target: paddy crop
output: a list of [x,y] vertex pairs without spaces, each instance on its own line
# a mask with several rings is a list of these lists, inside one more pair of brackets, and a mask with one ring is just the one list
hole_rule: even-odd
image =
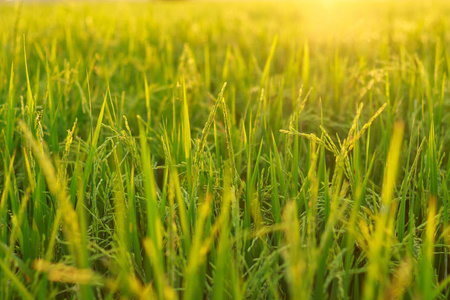
[[321,1],[317,2],[205,2],[133,3],[128,2],[0,3],[0,263],[0,299],[205,299],[449,299],[450,190],[450,80],[450,4],[443,2]]

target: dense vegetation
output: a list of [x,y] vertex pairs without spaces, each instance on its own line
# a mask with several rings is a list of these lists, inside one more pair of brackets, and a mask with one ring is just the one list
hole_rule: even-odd
[[449,299],[449,258],[450,80],[450,5],[442,2],[364,2],[236,3],[4,3],[0,5],[0,276],[0,299],[92,298],[229,299],[326,299]]

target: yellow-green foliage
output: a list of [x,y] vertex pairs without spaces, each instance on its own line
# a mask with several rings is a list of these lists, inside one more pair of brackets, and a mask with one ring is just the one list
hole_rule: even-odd
[[450,4],[443,1],[411,2],[366,1],[268,2],[62,2],[0,2],[0,219],[0,299],[245,299],[449,299],[449,260],[450,116],[449,76],[450,72]]

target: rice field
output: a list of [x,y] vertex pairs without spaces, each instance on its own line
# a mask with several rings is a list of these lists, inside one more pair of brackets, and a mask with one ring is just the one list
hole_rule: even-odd
[[442,1],[343,1],[257,2],[0,2],[0,261],[0,299],[449,299],[450,295],[450,174],[450,3]]

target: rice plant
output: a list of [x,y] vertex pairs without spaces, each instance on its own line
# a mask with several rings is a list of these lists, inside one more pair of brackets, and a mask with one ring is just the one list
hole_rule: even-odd
[[345,1],[308,2],[40,2],[0,2],[0,274],[0,299],[395,299],[449,299],[450,195],[450,96],[449,92],[450,58],[450,3],[436,2]]

